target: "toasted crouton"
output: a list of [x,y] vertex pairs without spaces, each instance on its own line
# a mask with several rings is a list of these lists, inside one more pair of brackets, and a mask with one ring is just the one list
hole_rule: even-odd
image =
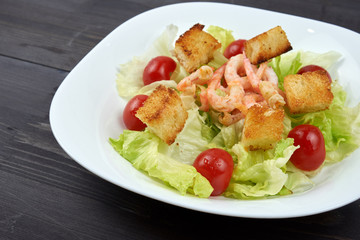
[[184,107],[181,99],[175,90],[166,87],[160,84],[149,96],[142,107],[137,110],[136,117],[137,117],[148,126],[148,128],[152,131],[165,142],[170,145],[174,142],[177,135],[183,129],[186,120],[188,116],[187,112]]
[[283,123],[284,117],[284,109],[274,109],[264,106],[257,105],[253,105],[248,111],[246,115],[245,120],[242,136],[241,142],[247,150],[257,150],[261,149],[265,150],[273,148],[276,144],[282,137],[284,127]]
[[196,70],[197,68],[213,59],[214,51],[221,47],[221,43],[218,42],[213,36],[206,32],[202,30],[205,26],[200,24],[196,24],[178,38],[175,44],[175,55],[179,62],[184,67],[186,71],[190,73]]
[[333,95],[331,91],[331,84],[329,80],[325,71],[316,71],[314,72],[308,72],[301,74],[288,75],[284,79],[284,88],[286,96],[286,101],[290,112],[294,114],[301,113],[306,113],[319,111],[327,109],[330,105],[333,99]]
[[283,29],[279,26],[271,29],[249,40],[244,43],[244,50],[246,55],[249,59],[252,64],[259,64],[268,60],[272,58],[280,55],[288,51],[292,50],[292,47]]

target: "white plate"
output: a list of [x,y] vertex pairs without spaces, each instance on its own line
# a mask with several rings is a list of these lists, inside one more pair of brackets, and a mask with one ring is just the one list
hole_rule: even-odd
[[360,35],[347,29],[320,22],[279,13],[234,5],[214,3],[184,3],[157,8],[143,13],[122,24],[97,45],[70,73],[63,82],[54,96],[50,110],[50,121],[53,133],[62,148],[76,161],[90,171],[107,180],[121,187],[148,197],[179,206],[205,212],[223,215],[254,218],[281,218],[303,216],[319,213],[343,206],[360,198],[360,188],[355,186],[360,180],[360,171],[359,150],[340,163],[326,168],[314,179],[316,186],[306,193],[271,199],[246,201],[215,197],[208,199],[202,199],[188,195],[184,196],[137,171],[132,165],[117,154],[108,143],[108,137],[117,138],[123,129],[119,121],[125,101],[118,97],[115,86],[116,75],[119,64],[126,62],[136,55],[141,55],[145,50],[161,33],[168,24],[176,24],[180,34],[196,23],[221,26],[233,30],[235,37],[250,38],[280,24],[286,32],[295,50],[310,50],[321,53],[331,50],[339,51],[344,56],[338,69],[341,84],[345,86],[354,102],[359,101],[350,90],[360,89],[360,82],[353,76],[360,76],[360,50],[358,46]]

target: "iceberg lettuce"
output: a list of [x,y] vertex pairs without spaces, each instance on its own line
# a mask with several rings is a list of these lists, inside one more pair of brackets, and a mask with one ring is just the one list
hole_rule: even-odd
[[206,31],[209,33],[216,39],[221,43],[221,48],[217,51],[214,52],[214,59],[209,62],[208,65],[215,68],[216,69],[223,65],[224,63],[228,61],[228,60],[223,54],[227,46],[235,40],[235,39],[232,34],[232,31],[230,30],[225,29],[218,26],[210,25]]
[[117,140],[113,139],[110,139],[110,143],[118,153],[131,163],[137,169],[145,172],[150,176],[161,180],[165,183],[178,190],[182,194],[188,192],[203,198],[209,197],[213,190],[213,189],[208,180],[199,173],[196,170],[193,166],[182,163],[162,153],[161,150],[163,143],[156,135],[148,131],[141,132],[137,131],[125,130],[124,131]]
[[334,97],[332,104],[330,105],[329,109],[323,111],[311,113],[294,115],[289,115],[291,119],[293,127],[302,124],[310,124],[318,127],[321,131],[324,137],[326,152],[326,163],[331,163],[338,162],[342,160],[360,146],[360,104],[353,107],[349,107],[345,105],[346,99],[346,93],[340,85],[336,81],[332,83],[332,90]]
[[[165,56],[172,57],[177,63],[177,60],[172,55],[173,44],[177,35],[178,27],[174,25],[168,25],[162,34],[158,37],[147,51],[141,56],[136,56],[130,61],[126,63],[120,65],[116,80],[116,84],[117,90],[119,95],[124,98],[129,100],[129,99],[138,94],[139,90],[144,86],[142,78],[143,71],[149,61],[153,58],[157,56]],[[171,76],[171,80],[177,82],[184,78],[188,74],[179,63],[177,67]]]
[[174,143],[167,148],[167,155],[175,159],[180,162],[192,165],[196,157],[202,152],[208,149],[207,145],[212,137],[211,129],[206,126],[205,122],[205,118],[199,114],[198,108],[188,109],[188,118],[183,129],[177,136]]
[[[325,139],[326,157],[326,163],[330,163],[339,162],[360,146],[360,103],[354,107],[349,107],[345,105],[347,98],[347,94],[336,80],[332,82],[332,91],[334,98],[328,110],[311,113],[293,115],[287,112],[287,116],[291,121],[291,127],[303,124],[310,124],[318,127],[321,131]],[[334,66],[341,56],[339,53],[332,51],[321,54],[310,52],[298,51],[282,55],[274,59],[270,64],[279,77],[279,86],[283,81],[284,76],[290,74],[294,74],[303,66],[314,64],[321,66],[330,72],[334,70]],[[332,74],[334,80],[334,74]]]
[[284,91],[283,86],[284,77],[291,74],[296,74],[298,70],[302,67],[307,65],[314,64],[320,66],[329,71],[331,75],[334,75],[333,71],[333,67],[341,55],[335,51],[331,51],[321,54],[308,51],[293,51],[281,55],[272,59],[269,64],[273,69],[277,75],[279,80],[278,84],[280,89]]
[[190,193],[202,197],[209,197],[213,189],[207,179],[202,176],[191,164],[200,153],[208,148],[208,144],[215,134],[211,128],[206,122],[206,115],[202,116],[199,112],[197,107],[188,109],[188,118],[183,129],[178,135],[174,143],[170,146],[166,144],[154,134],[147,130],[140,132],[136,131],[124,130],[118,139],[110,139],[110,143],[119,154],[127,160],[132,163],[135,168],[146,172],[149,176],[157,178],[178,190],[181,194]]
[[235,144],[232,149],[232,150],[236,155],[238,159],[238,163],[235,167],[230,185],[224,194],[226,197],[230,197],[244,199],[262,198],[279,194],[288,180],[288,175],[286,172],[286,165],[294,151],[298,148],[293,145],[293,139],[288,138],[283,140],[282,140],[277,144],[275,149],[263,151],[264,150],[252,151],[246,151],[241,144]]
[[221,47],[220,52],[223,53],[228,45],[234,41],[235,41],[235,39],[232,34],[232,30],[228,30],[218,26],[210,25],[207,29],[206,31],[209,33],[216,39],[221,43]]

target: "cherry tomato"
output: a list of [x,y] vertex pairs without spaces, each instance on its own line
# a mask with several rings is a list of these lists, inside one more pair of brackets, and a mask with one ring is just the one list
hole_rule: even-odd
[[288,137],[294,139],[294,146],[300,146],[293,154],[289,160],[299,169],[307,171],[311,171],[315,170],[321,166],[325,159],[326,154],[324,138],[319,128],[315,126],[306,124],[297,126],[289,132]]
[[176,68],[176,63],[172,58],[165,56],[159,56],[150,60],[143,72],[143,79],[144,85],[147,85],[156,81],[163,80],[168,80],[170,79],[170,75]]
[[137,111],[144,103],[148,97],[147,95],[137,95],[131,99],[127,104],[124,109],[123,114],[123,120],[126,127],[130,130],[141,131],[145,129],[146,128],[146,124],[145,124],[139,119],[135,116],[135,115]]
[[305,66],[299,69],[297,73],[300,74],[302,74],[306,72],[311,72],[321,70],[325,71],[331,83],[332,81],[332,79],[329,73],[323,68],[317,65],[308,65],[306,66]]
[[206,178],[214,189],[211,195],[216,196],[221,194],[225,191],[229,184],[233,171],[234,165],[232,157],[227,151],[217,148],[213,148],[204,151],[198,155],[193,164],[197,171]]
[[247,41],[243,39],[239,39],[234,41],[228,45],[224,52],[224,56],[229,59],[233,56],[243,53],[244,49],[244,43]]

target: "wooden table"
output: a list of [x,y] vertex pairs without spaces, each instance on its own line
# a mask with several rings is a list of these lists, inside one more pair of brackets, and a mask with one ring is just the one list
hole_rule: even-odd
[[[317,215],[297,218],[272,220],[237,218],[213,215],[185,209],[162,203],[136,194],[114,185],[98,177],[81,167],[62,150],[52,135],[49,123],[49,107],[55,92],[63,80],[79,61],[100,41],[110,32],[129,18],[152,8],[181,1],[172,1],[60,0],[0,0],[0,240],[15,239],[203,239],[214,238],[255,239],[259,238],[280,239],[360,239],[360,200],[335,210]],[[360,33],[360,2],[348,0],[298,0],[294,1],[280,0],[238,0],[225,2],[277,11],[319,20],[339,25]],[[350,183],[355,187],[359,187],[359,183]]]

